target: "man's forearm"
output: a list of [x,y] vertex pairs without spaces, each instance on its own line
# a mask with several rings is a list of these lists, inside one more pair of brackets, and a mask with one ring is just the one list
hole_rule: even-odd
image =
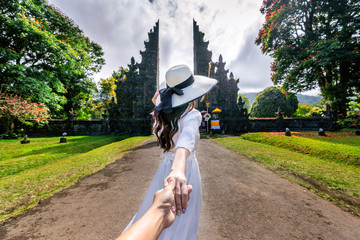
[[159,236],[164,228],[164,215],[160,210],[153,207],[151,207],[144,215],[143,217],[136,222],[125,232],[116,240],[138,240],[142,239],[147,240],[156,240]]

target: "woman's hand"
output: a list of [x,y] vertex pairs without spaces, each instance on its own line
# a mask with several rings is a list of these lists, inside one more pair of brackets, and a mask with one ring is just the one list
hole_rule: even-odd
[[187,186],[187,180],[183,172],[181,171],[175,170],[171,170],[169,174],[165,179],[164,182],[164,186],[166,186],[172,178],[175,182],[174,194],[175,198],[175,206],[177,215],[180,217],[181,213],[185,213],[188,205],[189,195],[189,190]]
[[[175,201],[174,195],[175,187],[175,182],[173,178],[168,178],[168,181],[164,181],[164,188],[160,190],[155,193],[152,208],[154,208],[161,211],[163,215],[163,228],[167,228],[168,227],[174,222],[176,214]],[[187,186],[189,197],[190,200],[190,194],[192,191],[192,187],[191,185],[187,185]]]

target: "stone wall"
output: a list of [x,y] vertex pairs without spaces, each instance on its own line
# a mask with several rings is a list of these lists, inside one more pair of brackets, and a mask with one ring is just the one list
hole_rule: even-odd
[[291,118],[279,119],[273,118],[253,119],[249,119],[249,132],[283,132],[287,127],[292,131],[317,131],[322,128],[326,131],[334,131],[335,129],[334,121],[332,117],[313,117],[309,118]]
[[103,119],[83,120],[73,120],[53,119],[49,119],[48,124],[41,128],[22,126],[16,128],[23,128],[26,134],[33,137],[36,136],[61,136],[65,131],[69,136],[90,135],[96,135],[111,134],[107,121]]
[[[273,118],[251,119],[242,118],[234,122],[233,118],[220,118],[225,132],[231,134],[242,132],[284,132],[287,127],[292,131],[318,131],[320,127],[327,131],[336,131],[333,118],[329,117],[314,117],[312,118],[291,118],[279,119]],[[24,128],[26,134],[32,137],[37,136],[61,136],[65,132],[70,136],[89,135],[120,134],[120,133],[111,131],[108,121],[104,119],[84,120],[72,120],[50,119],[48,125],[42,128],[32,128],[24,126],[16,126],[17,129]],[[139,132],[151,132],[151,126],[142,126],[140,122],[134,121],[122,122],[120,125],[124,127],[123,131],[131,134],[129,130],[130,129],[138,128],[138,131],[133,132],[132,134],[136,134]]]

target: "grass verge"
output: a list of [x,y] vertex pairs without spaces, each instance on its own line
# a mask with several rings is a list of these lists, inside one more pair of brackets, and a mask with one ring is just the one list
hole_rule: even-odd
[[276,146],[272,146],[262,143],[253,142],[245,140],[241,137],[226,137],[214,139],[214,140],[224,146],[240,153],[254,159],[266,167],[295,182],[313,191],[319,195],[336,203],[348,207],[355,215],[360,215],[360,170],[359,166],[346,164],[335,161],[331,161],[306,154],[296,152]]
[[39,138],[31,139],[31,144],[19,144],[19,141],[5,140],[0,141],[0,179],[6,176],[20,173],[20,172],[50,164],[59,160],[67,158],[71,156],[87,152],[105,145],[125,139],[127,136],[117,136],[102,135],[98,136],[78,136],[68,137],[68,142],[59,144],[59,137]]
[[[39,201],[47,198],[51,196],[56,192],[72,184],[82,177],[93,173],[103,168],[108,164],[120,158],[127,152],[140,145],[147,140],[151,139],[151,137],[132,137],[120,141],[114,142],[86,151],[79,151],[75,154],[71,154],[66,157],[57,159],[57,161],[52,161],[40,166],[22,171],[18,173],[5,176],[0,179],[0,222],[3,222],[11,217],[15,216],[37,205]],[[41,139],[39,141],[47,142],[47,148],[51,148],[51,144],[56,144],[51,142],[51,138],[47,140]],[[80,148],[73,147],[74,152]],[[70,137],[70,142],[73,140]]]
[[[249,133],[241,135],[243,138],[250,141],[264,143],[270,145],[279,147],[321,158],[328,161],[360,166],[360,136],[336,136],[318,137],[310,135],[304,135],[304,133],[292,133],[291,137],[284,136],[284,133]],[[356,141],[357,145],[354,145]]]

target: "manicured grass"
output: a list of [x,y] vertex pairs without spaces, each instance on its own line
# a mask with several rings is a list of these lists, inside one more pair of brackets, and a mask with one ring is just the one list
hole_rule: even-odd
[[346,133],[327,133],[327,136],[320,137],[315,133],[309,133],[293,132],[291,137],[285,136],[285,134],[276,132],[277,133],[248,133],[241,136],[245,139],[250,141],[264,143],[269,145],[276,146],[298,152],[321,158],[330,162],[336,162],[360,166],[360,137]]
[[19,144],[19,141],[12,141],[4,140],[0,141],[0,179],[6,176],[20,173],[20,172],[45,165],[71,156],[87,152],[96,148],[127,138],[124,136],[82,136],[68,137],[68,142],[59,144],[59,137],[45,138],[37,138],[31,139],[31,144]]
[[360,136],[356,136],[354,131],[346,131],[342,132],[326,132],[326,136],[319,136],[317,132],[292,132],[293,136],[309,138],[324,141],[334,143],[336,143],[359,147],[360,145]]
[[[128,151],[140,145],[152,137],[135,137],[127,138],[119,136],[85,136],[81,137],[67,137],[69,142],[64,144],[59,144],[59,138],[45,138],[31,139],[31,143],[26,145],[20,145],[19,141],[0,141],[0,153],[2,156],[0,163],[2,174],[0,180],[0,223],[5,220],[35,206],[40,200],[48,198],[61,189],[69,186],[82,177],[95,172],[101,169],[106,165],[120,158]],[[6,171],[3,163],[15,170],[11,171]],[[29,158],[30,164],[26,163]],[[27,167],[17,166],[15,165],[22,165]]]
[[[318,143],[328,143],[320,140],[295,138],[285,138],[272,136],[270,140],[263,140],[266,136],[260,133],[256,134],[251,133],[249,137],[251,139],[260,139],[259,143],[247,140],[242,137],[227,137],[213,139],[217,142],[226,147],[233,149],[241,154],[245,155],[254,159],[266,167],[296,182],[313,190],[322,196],[347,206],[353,209],[355,213],[360,214],[360,166],[345,163],[343,158],[340,160],[334,159],[330,161],[313,153],[319,145],[321,149],[325,146]],[[331,145],[341,150],[344,149],[342,144]],[[292,145],[300,144],[302,147],[293,148]],[[359,147],[353,151],[355,157]],[[293,149],[303,149],[296,153]],[[290,145],[283,141],[290,141]],[[314,140],[309,143],[305,140]],[[278,145],[272,147],[270,144]],[[292,139],[297,139],[293,142],[292,143]],[[255,134],[254,138],[250,136]],[[336,156],[332,155],[333,159]]]

